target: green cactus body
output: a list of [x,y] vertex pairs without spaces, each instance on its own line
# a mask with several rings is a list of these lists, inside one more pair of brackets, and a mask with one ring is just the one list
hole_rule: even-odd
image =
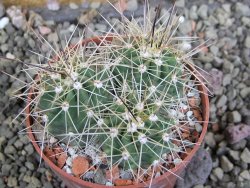
[[[66,65],[60,65],[59,69],[68,73],[59,79],[52,79],[48,74],[40,79],[45,91],[40,100],[37,107],[48,116],[48,120],[45,125],[49,133],[55,137],[63,140],[66,136],[71,134],[75,135],[71,145],[79,145],[84,148],[92,138],[95,138],[100,146],[101,151],[106,153],[108,160],[112,161],[112,164],[118,164],[125,169],[131,169],[146,168],[151,165],[155,161],[161,159],[162,153],[169,153],[174,147],[173,143],[164,141],[163,136],[171,132],[171,125],[176,124],[175,120],[169,117],[166,109],[169,108],[171,101],[176,101],[182,97],[184,88],[183,83],[177,81],[183,74],[175,53],[168,50],[163,50],[158,54],[148,54],[140,49],[140,45],[132,42],[130,48],[119,48],[111,49],[114,51],[104,50],[109,57],[109,63],[98,63],[98,60],[91,61],[87,59],[85,68],[80,66],[84,60],[74,60],[70,66],[75,68],[69,72]],[[60,86],[62,87],[60,92],[54,90]],[[75,77],[69,77],[73,71],[75,72]],[[114,40],[115,45],[118,42]]]

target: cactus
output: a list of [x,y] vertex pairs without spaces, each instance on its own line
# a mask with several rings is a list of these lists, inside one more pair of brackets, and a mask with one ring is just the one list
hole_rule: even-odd
[[[123,34],[118,34],[113,26],[112,41],[107,41],[106,37],[100,38],[101,44],[91,42],[82,46],[81,40],[74,47],[68,48],[61,53],[56,53],[57,58],[51,60],[47,68],[39,69],[38,75],[33,86],[35,97],[32,102],[33,106],[32,110],[34,118],[42,124],[45,133],[56,138],[62,143],[76,147],[88,156],[90,146],[100,160],[94,160],[93,165],[99,165],[105,156],[109,168],[118,165],[124,169],[132,171],[139,182],[142,178],[139,174],[142,169],[150,169],[162,164],[165,160],[167,154],[174,155],[178,152],[186,153],[185,146],[194,144],[180,138],[180,126],[193,122],[182,111],[189,108],[187,92],[194,91],[195,95],[199,94],[191,78],[195,74],[190,68],[191,62],[188,58],[201,49],[197,48],[188,53],[184,51],[188,46],[186,41],[193,40],[189,38],[174,37],[178,26],[184,21],[182,17],[174,16],[172,11],[169,19],[165,21],[159,18],[159,7],[154,19],[145,16],[143,25],[139,24],[135,19],[129,20],[123,17],[123,21],[118,23],[123,27]],[[178,140],[182,142],[180,146],[175,145],[171,140]],[[167,171],[166,167],[161,166]]]

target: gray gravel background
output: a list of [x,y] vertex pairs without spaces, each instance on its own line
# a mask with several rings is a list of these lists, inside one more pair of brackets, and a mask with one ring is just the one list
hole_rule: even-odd
[[[239,1],[235,0],[194,0],[190,1],[177,0],[177,5],[179,12],[183,12],[186,18],[185,23],[180,27],[179,32],[185,35],[190,34],[201,37],[201,42],[209,38],[214,39],[214,44],[195,57],[194,62],[210,73],[211,89],[214,95],[210,102],[211,107],[210,111],[211,117],[208,132],[205,139],[203,154],[198,154],[204,157],[204,162],[199,165],[191,163],[184,175],[185,184],[180,181],[177,186],[185,188],[193,187],[198,188],[208,187],[237,188],[248,188],[250,184],[250,140],[249,136],[250,132],[250,48],[250,0]],[[65,37],[69,38],[75,25],[80,22],[78,29],[81,34],[84,22],[95,32],[89,35],[98,35],[109,28],[96,11],[100,12],[113,23],[119,16],[107,5],[101,5],[97,3],[85,3],[80,7],[72,4],[68,7],[62,7],[60,11],[53,12],[46,9],[23,10],[25,17],[18,13],[18,8],[13,12],[0,5],[0,56],[11,58],[18,58],[28,63],[36,63],[44,60],[29,52],[32,50],[47,55],[51,53],[49,48],[44,44],[40,43],[32,31],[30,27],[26,27],[25,20],[27,20],[31,27],[37,32],[43,33],[44,37],[55,46],[65,45]],[[39,157],[35,152],[25,133],[17,133],[25,127],[22,121],[22,117],[14,119],[24,105],[21,100],[11,99],[12,92],[24,85],[1,72],[0,77],[0,188],[11,187],[36,188],[65,187],[42,161],[39,167]],[[19,63],[0,60],[0,69],[14,76],[23,81],[29,80],[25,73],[20,71],[23,66]],[[124,15],[129,15],[139,16],[142,14],[142,6],[140,1],[134,0],[129,0],[130,5]],[[155,0],[151,3],[162,2],[163,11],[167,10],[169,2]],[[78,32],[73,36],[72,43],[78,40]],[[211,173],[208,169],[212,167]],[[237,129],[240,124],[241,128]]]

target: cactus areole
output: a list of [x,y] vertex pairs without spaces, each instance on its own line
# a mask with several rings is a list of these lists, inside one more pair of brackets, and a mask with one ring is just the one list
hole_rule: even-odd
[[[83,41],[84,50],[91,43],[99,46],[97,52],[103,56],[91,57],[92,52],[83,56],[73,56],[83,49],[78,46],[69,49],[72,55],[56,57],[50,66],[59,73],[46,72],[38,76],[36,80],[39,87],[39,94],[31,94],[38,89],[34,86],[28,97],[27,114],[35,113],[42,114],[41,123],[47,133],[64,142],[83,149],[92,145],[97,154],[105,154],[109,167],[118,164],[122,169],[137,172],[142,169],[154,168],[159,163],[164,164],[164,155],[176,152],[185,151],[185,145],[177,147],[173,141],[178,138],[178,126],[182,124],[181,119],[178,115],[184,104],[188,105],[186,93],[189,88],[187,83],[193,80],[194,69],[191,65],[186,66],[178,52],[164,46],[160,47],[155,42],[151,46],[144,37],[126,37],[121,38],[115,37],[98,37]],[[177,177],[197,150],[204,137],[207,127],[209,108],[208,97],[204,86],[198,79],[197,83],[202,105],[202,111],[203,121],[200,136],[184,160],[173,168],[165,172],[160,176],[151,181],[143,181],[137,178],[136,184],[127,187],[142,187],[146,186],[159,187],[173,186]],[[69,175],[50,161],[46,156],[41,156],[59,176],[69,185],[73,187],[106,187],[103,185],[90,183]],[[27,119],[28,133],[31,140],[36,140],[31,129],[33,122],[29,114]],[[36,142],[32,142],[39,154],[43,153]],[[31,102],[40,95],[35,105]],[[70,64],[61,62],[66,60],[61,58],[66,58]]]

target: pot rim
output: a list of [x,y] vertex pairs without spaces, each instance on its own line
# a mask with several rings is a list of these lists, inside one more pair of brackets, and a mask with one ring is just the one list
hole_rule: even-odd
[[[180,170],[185,168],[188,163],[192,158],[199,148],[206,134],[209,120],[209,101],[208,97],[207,90],[204,85],[200,84],[202,85],[198,85],[198,89],[201,93],[200,94],[202,106],[202,113],[203,119],[202,132],[201,132],[198,140],[197,143],[195,143],[193,148],[190,153],[186,156],[182,162],[175,167],[169,171],[165,172],[165,173],[158,177],[153,179],[153,181],[152,186],[155,182],[159,182],[165,178],[167,178],[171,175],[173,175]],[[32,123],[30,113],[30,104],[32,96],[32,92],[30,91],[34,88],[31,88],[27,97],[26,116],[26,126],[28,136],[39,155],[41,158],[41,154],[42,154],[42,158],[49,166],[52,169],[57,173],[65,178],[69,179],[71,181],[83,186],[86,186],[98,188],[110,188],[110,186],[103,185],[95,183],[88,182],[78,178],[66,173],[66,172],[54,164],[49,158],[44,155],[37,143],[34,135],[32,132]],[[92,42],[99,44],[103,43],[103,41],[111,41],[113,40],[113,36],[99,36],[101,37],[96,36],[98,37],[94,37],[87,39],[83,40],[82,43],[83,45]],[[124,188],[124,187],[128,188],[143,187],[149,184],[150,180],[145,182],[131,185],[123,186],[114,186],[117,188]],[[73,47],[74,49],[74,46],[70,46],[71,48]],[[193,69],[192,66],[191,69]]]

